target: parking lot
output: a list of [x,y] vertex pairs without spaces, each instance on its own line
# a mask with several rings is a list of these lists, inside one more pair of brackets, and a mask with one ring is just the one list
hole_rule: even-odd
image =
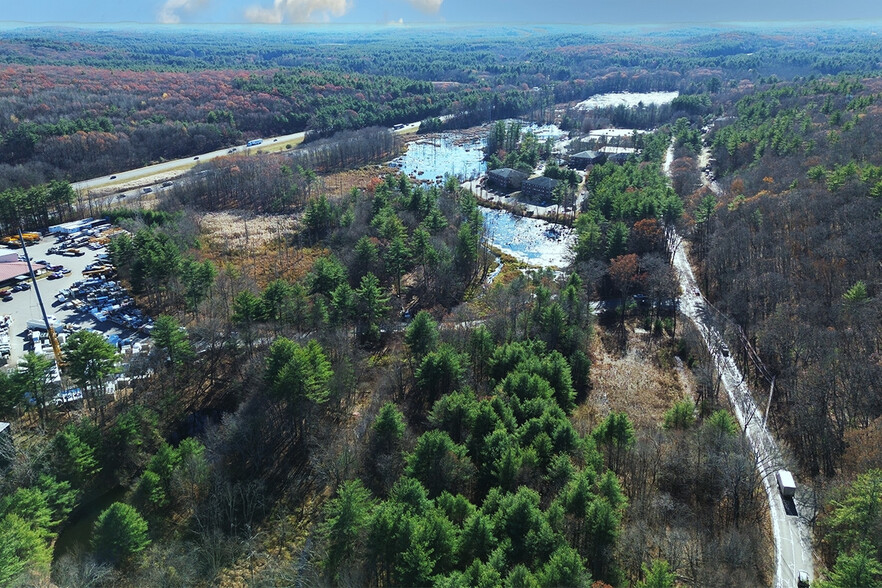
[[[74,330],[89,329],[102,333],[112,341],[132,345],[137,349],[147,337],[142,333],[107,320],[100,321],[88,311],[87,303],[76,307],[66,299],[60,302],[58,295],[64,290],[69,290],[77,283],[91,279],[83,276],[83,272],[87,267],[97,262],[100,255],[106,254],[106,248],[91,249],[87,247],[78,247],[84,255],[72,256],[49,253],[49,249],[57,247],[55,235],[48,235],[41,242],[27,246],[27,252],[32,262],[45,261],[52,265],[60,265],[71,271],[56,279],[50,279],[51,271],[38,276],[37,281],[47,314],[55,317],[65,327],[60,334],[62,341],[66,334]],[[6,365],[15,367],[25,351],[33,350],[29,337],[28,321],[34,319],[43,320],[35,289],[25,290],[11,293],[11,300],[0,301],[0,314],[9,317],[10,356]],[[83,293],[87,290],[111,289],[103,278],[91,278],[92,286],[82,287]],[[51,355],[51,347],[47,345],[42,351]],[[21,249],[9,249],[6,251],[23,253]],[[101,302],[90,304],[96,307]],[[94,299],[96,295],[90,293],[90,297]]]

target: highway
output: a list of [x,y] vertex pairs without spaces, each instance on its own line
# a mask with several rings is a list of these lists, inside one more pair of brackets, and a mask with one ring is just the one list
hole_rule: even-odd
[[[84,194],[91,190],[111,190],[115,187],[119,187],[118,193],[133,189],[133,183],[138,189],[156,183],[156,177],[167,178],[182,175],[199,163],[235,154],[245,154],[261,152],[278,152],[285,151],[288,144],[294,147],[305,139],[305,131],[273,137],[264,138],[260,145],[249,147],[245,144],[225,148],[191,157],[173,160],[139,168],[72,183],[72,187],[78,194]],[[397,134],[402,134],[416,132],[420,126],[420,122],[411,122],[392,131]]]
[[[674,247],[673,262],[678,274],[682,292],[680,300],[682,313],[694,323],[710,352],[737,419],[745,433],[754,452],[763,486],[768,499],[775,551],[776,569],[774,587],[779,588],[797,588],[797,574],[802,571],[813,577],[811,530],[807,522],[811,517],[811,508],[807,501],[800,502],[800,496],[807,498],[808,490],[797,481],[798,489],[795,501],[788,499],[787,506],[778,490],[775,474],[779,469],[788,469],[776,441],[765,425],[762,411],[757,405],[734,359],[722,351],[724,342],[722,335],[715,325],[715,313],[701,294],[683,245],[683,240],[676,235],[670,244]],[[704,174],[701,181],[719,195],[723,189]],[[670,165],[673,158],[673,147],[670,147],[665,164],[665,173],[670,176]]]
[[262,150],[284,150],[287,144],[296,145],[304,140],[305,132],[297,133],[264,139],[262,144],[250,148],[245,144],[222,149],[196,156],[164,162],[132,170],[119,172],[98,178],[72,183],[73,189],[79,193],[94,189],[102,189],[137,181],[142,180],[146,183],[151,183],[151,177],[176,172],[181,175],[198,163],[233,154],[252,153]]

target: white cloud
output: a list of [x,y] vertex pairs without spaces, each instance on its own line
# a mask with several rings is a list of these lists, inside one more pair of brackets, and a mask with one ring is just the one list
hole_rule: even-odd
[[425,13],[433,14],[439,12],[439,11],[444,0],[406,0],[415,8]]
[[274,0],[272,8],[265,8],[261,6],[252,6],[246,9],[245,16],[248,21],[256,23],[269,23],[276,24],[284,22],[308,22],[316,20],[325,21],[329,20],[331,16],[338,17],[345,15],[352,7],[350,0]]
[[208,5],[209,0],[167,0],[158,13],[158,21],[165,24],[175,24],[180,22],[181,18],[179,14],[180,11],[189,12],[193,12],[202,8]]

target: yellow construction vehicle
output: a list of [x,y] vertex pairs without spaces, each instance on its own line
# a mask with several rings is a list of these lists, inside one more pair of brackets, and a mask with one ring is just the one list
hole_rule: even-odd
[[60,370],[64,364],[60,346],[54,329],[48,318],[42,299],[37,282],[25,244],[27,240],[19,229],[19,235],[20,241],[24,250],[24,254],[28,269],[42,314],[45,325],[47,329],[48,337],[52,346],[56,362]]

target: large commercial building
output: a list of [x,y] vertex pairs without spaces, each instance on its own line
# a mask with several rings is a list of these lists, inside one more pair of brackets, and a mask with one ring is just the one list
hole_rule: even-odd
[[517,190],[521,188],[522,184],[527,177],[527,174],[511,168],[499,168],[488,172],[488,181],[492,185],[505,190]]
[[[15,253],[8,253],[10,254],[0,255],[0,285],[18,278],[29,274],[27,263],[19,258],[19,254]],[[35,272],[41,271],[45,269],[45,265],[42,264],[32,263],[32,266]]]
[[553,194],[555,187],[559,184],[559,180],[543,176],[539,176],[525,181],[522,186],[522,192],[525,198],[539,202],[549,202],[553,200]]

